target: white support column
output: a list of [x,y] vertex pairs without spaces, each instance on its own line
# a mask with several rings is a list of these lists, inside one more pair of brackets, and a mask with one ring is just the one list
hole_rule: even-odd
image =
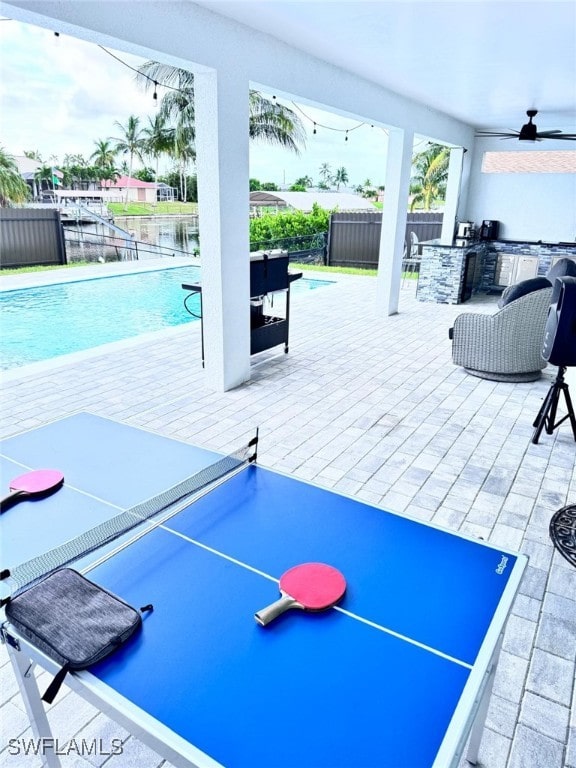
[[407,213],[413,146],[413,131],[391,130],[389,135],[384,204],[383,209],[377,282],[377,312],[391,315],[398,312]]
[[250,379],[249,248],[249,82],[242,72],[231,70],[195,74],[195,109],[202,294],[206,386],[215,391],[227,391]]
[[453,147],[450,152],[447,183],[442,228],[441,232],[440,243],[444,245],[452,245],[453,242],[459,201],[462,175],[464,148],[460,147]]

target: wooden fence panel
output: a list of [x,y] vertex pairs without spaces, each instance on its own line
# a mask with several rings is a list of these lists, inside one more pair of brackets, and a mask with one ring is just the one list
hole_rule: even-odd
[[3,268],[14,267],[62,264],[66,263],[66,257],[63,231],[59,212],[53,209],[42,210],[34,208],[30,209],[2,208],[0,212],[0,263]]

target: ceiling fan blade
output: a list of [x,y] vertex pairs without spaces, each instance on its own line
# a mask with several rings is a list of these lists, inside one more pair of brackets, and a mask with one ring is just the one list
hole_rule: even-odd
[[479,131],[474,135],[477,137],[500,137],[511,138],[515,138],[520,134],[517,132],[497,132],[483,131]]
[[562,136],[562,131],[541,131],[536,134],[536,138],[549,139],[554,139],[558,138]]
[[538,110],[532,109],[527,111],[529,122],[525,125],[523,125],[521,131],[516,131],[511,129],[498,131],[479,130],[474,133],[476,138],[498,138],[502,140],[517,139],[526,143],[545,140],[545,139],[556,140],[563,140],[572,141],[576,140],[576,134],[572,133],[564,133],[558,129],[538,131],[536,125],[532,122],[532,118],[538,114]]

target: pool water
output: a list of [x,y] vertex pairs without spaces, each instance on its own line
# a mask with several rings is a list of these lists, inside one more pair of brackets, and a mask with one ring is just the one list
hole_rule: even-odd
[[[200,281],[200,268],[187,266],[134,274],[84,280],[47,286],[0,292],[0,311],[2,315],[0,346],[0,366],[5,370],[114,342],[165,328],[197,321],[184,308],[184,298],[188,295],[181,287],[182,283]],[[306,291],[330,284],[330,281],[301,279],[292,284],[292,293]],[[189,308],[199,314],[199,297],[187,300]]]

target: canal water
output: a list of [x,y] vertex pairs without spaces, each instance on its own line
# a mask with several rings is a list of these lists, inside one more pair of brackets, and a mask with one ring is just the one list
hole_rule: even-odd
[[78,224],[64,227],[67,257],[69,262],[80,261],[112,261],[157,258],[161,256],[175,256],[198,255],[199,249],[198,224],[197,216],[157,216],[153,217],[115,217],[114,225],[132,235],[132,240],[128,240],[117,230],[100,223],[90,224]]
[[[114,220],[116,225],[132,233],[135,239],[140,243],[150,244],[166,249],[171,249],[176,252],[175,255],[196,255],[199,247],[198,228],[198,220],[197,216],[141,217],[124,218],[118,217]],[[179,254],[178,250],[184,252]]]

